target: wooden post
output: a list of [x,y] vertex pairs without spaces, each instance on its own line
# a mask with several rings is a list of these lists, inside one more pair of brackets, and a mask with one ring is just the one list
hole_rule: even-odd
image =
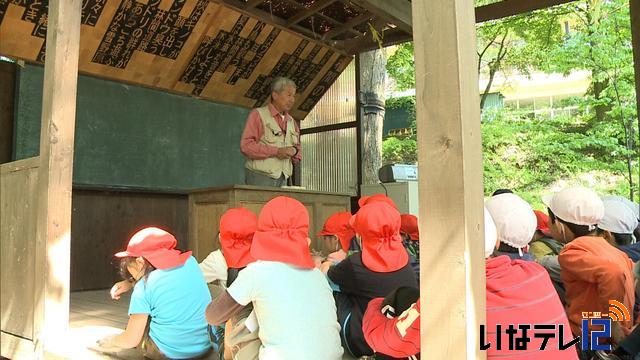
[[415,55],[417,127],[420,200],[420,232],[426,236],[420,238],[421,253],[421,320],[421,351],[423,359],[484,359],[487,355],[479,350],[479,325],[485,322],[485,289],[483,223],[483,183],[480,123],[474,7],[473,0],[454,0],[450,1],[412,1]]
[[36,267],[36,305],[34,311],[34,330],[37,354],[49,350],[60,344],[68,326],[69,310],[71,203],[77,83],[79,52],[81,8],[82,0],[50,0],[49,5],[43,95],[42,118],[40,146],[40,168],[38,186],[38,201]]

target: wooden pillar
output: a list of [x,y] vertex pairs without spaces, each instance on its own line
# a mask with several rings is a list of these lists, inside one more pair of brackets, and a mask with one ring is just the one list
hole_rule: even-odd
[[631,24],[632,42],[634,63],[636,96],[637,104],[638,126],[637,131],[640,131],[640,0],[630,0],[630,10]]
[[75,122],[81,11],[82,0],[50,0],[49,6],[43,93],[42,120],[40,146],[40,168],[38,186],[37,247],[36,254],[36,294],[37,298],[34,316],[34,333],[38,352],[47,351],[62,343],[62,339],[68,327],[69,309],[71,199]]
[[474,4],[473,0],[453,0],[449,1],[412,1],[415,54],[417,128],[420,201],[420,233],[426,235],[420,238],[421,253],[421,326],[422,330],[421,349],[422,359],[484,359],[487,355],[479,350],[479,326],[485,320],[485,289],[483,223],[483,183],[478,85]]

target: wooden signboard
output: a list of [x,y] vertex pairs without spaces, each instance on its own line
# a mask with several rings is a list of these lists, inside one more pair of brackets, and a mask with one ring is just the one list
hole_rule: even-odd
[[[352,59],[339,51],[301,37],[294,33],[271,25],[209,0],[83,0],[81,40],[79,70],[84,73],[118,81],[151,87],[245,107],[256,107],[264,103],[269,95],[269,84],[274,77],[287,76],[298,84],[298,96],[292,115],[298,119],[304,118]],[[44,63],[48,0],[0,0],[0,55]]]

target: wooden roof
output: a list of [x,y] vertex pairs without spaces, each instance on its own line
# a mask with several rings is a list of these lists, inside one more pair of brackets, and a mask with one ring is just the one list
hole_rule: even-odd
[[[410,40],[412,36],[411,4],[408,0],[83,0],[79,72],[127,83],[136,84],[246,107],[254,107],[264,103],[268,96],[271,79],[277,76],[288,76],[298,83],[298,97],[292,113],[298,119],[304,118],[352,59],[352,55],[366,50]],[[42,63],[44,59],[48,0],[0,0],[0,55]],[[572,0],[506,0],[475,9],[477,22],[491,20]]]
[[[205,0],[83,0],[79,72],[126,83],[136,84],[246,107],[255,107],[264,103],[269,94],[269,84],[274,76],[291,77],[298,85],[298,96],[292,114],[301,120],[308,113],[349,63],[363,41],[376,47],[372,33],[385,30],[390,35],[402,33],[405,40],[411,25],[395,26],[387,15],[383,17],[361,6],[371,0],[340,1],[336,0],[272,0],[262,1],[220,0],[216,2]],[[0,55],[36,62],[44,63],[48,0],[0,0]]]

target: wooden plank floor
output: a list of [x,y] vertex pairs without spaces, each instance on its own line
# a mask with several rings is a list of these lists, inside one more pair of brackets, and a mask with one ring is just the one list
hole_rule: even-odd
[[[99,339],[105,336],[123,331],[128,321],[128,307],[130,299],[130,294],[123,295],[120,300],[111,300],[108,290],[74,292],[70,293],[70,320],[68,341],[55,351],[59,356],[70,359],[94,360],[111,359],[124,359],[118,357],[99,354],[89,349]],[[344,359],[354,359],[345,354]],[[214,359],[213,355],[210,359]],[[125,359],[133,359],[129,357]]]
[[108,359],[119,359],[116,357],[100,354],[89,349],[98,340],[105,336],[123,331],[128,321],[128,309],[130,294],[123,295],[121,299],[117,301],[110,299],[109,290],[99,290],[95,291],[71,292],[70,297],[69,332],[67,340],[59,349],[55,349],[55,353],[59,356],[70,359],[85,359],[89,360]]

